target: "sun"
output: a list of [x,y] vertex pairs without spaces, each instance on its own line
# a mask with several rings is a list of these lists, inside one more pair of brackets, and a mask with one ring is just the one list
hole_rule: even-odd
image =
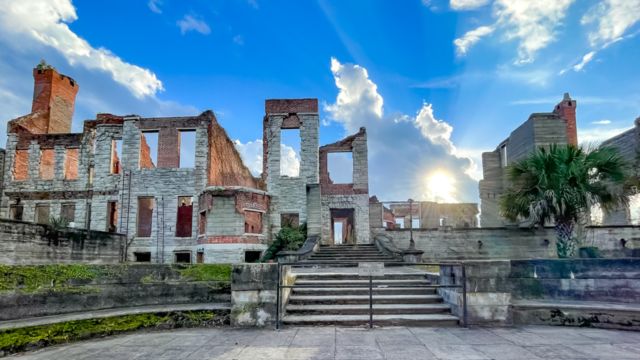
[[456,202],[456,197],[455,178],[454,178],[444,171],[439,170],[432,173],[427,176],[426,187],[427,196],[431,201],[446,202]]

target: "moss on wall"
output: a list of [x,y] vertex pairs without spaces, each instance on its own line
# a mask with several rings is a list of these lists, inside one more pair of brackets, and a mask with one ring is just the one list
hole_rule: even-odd
[[229,323],[228,312],[202,311],[169,312],[127,315],[113,317],[94,319],[71,321],[60,323],[0,331],[0,355],[42,347],[71,341],[103,336],[140,329],[166,329],[186,327],[207,327],[225,325]]
[[183,278],[194,281],[218,281],[231,282],[231,276],[232,266],[229,264],[195,264],[197,265],[183,266],[173,265],[179,272]]
[[[132,268],[144,265],[129,265],[125,264],[111,265],[60,264],[58,265],[0,265],[0,294],[4,292],[12,292],[31,293],[51,291],[82,293],[97,291],[86,285],[98,280],[115,280],[125,278]],[[231,264],[195,264],[193,265],[172,265],[171,270],[177,272],[177,276],[186,281],[199,281],[222,282],[227,283],[231,281]],[[164,281],[167,275],[153,272],[140,278],[140,282],[144,284]]]
[[38,265],[14,266],[0,265],[0,292],[15,291],[19,291],[27,293],[31,293],[43,290],[63,291],[68,289],[70,286],[87,283],[101,276],[105,276],[104,271],[101,267],[95,266],[76,264],[70,265]]

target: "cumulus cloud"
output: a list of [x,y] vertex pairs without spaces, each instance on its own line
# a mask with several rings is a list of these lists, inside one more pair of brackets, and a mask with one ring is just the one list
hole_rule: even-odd
[[640,20],[640,0],[605,0],[593,6],[581,19],[582,25],[596,24],[597,28],[588,35],[591,46],[596,46],[603,45],[620,40],[626,32]]
[[151,11],[158,14],[162,13],[162,9],[160,7],[162,3],[162,0],[149,0],[148,2],[148,6]]
[[487,5],[489,2],[489,0],[450,0],[450,7],[455,10],[469,10],[476,9],[483,6]]
[[15,51],[24,51],[35,45],[42,45],[53,48],[58,52],[72,65],[80,65],[88,69],[103,71],[109,74],[113,80],[125,87],[134,95],[139,98],[153,95],[162,90],[163,86],[154,73],[147,69],[125,62],[107,49],[93,47],[86,41],[73,32],[68,25],[78,18],[74,7],[70,0],[54,0],[45,2],[33,0],[5,0],[0,8],[0,29],[7,44],[11,45]]
[[391,116],[385,115],[383,109],[383,98],[378,92],[376,84],[370,79],[366,69],[356,64],[342,64],[336,59],[331,59],[331,68],[338,91],[335,103],[324,106],[333,121],[343,125],[346,135],[356,132],[362,125],[367,128],[369,156],[369,172],[370,192],[385,200],[402,200],[410,198],[429,200],[436,200],[434,191],[429,186],[431,176],[436,173],[445,174],[455,180],[453,193],[456,201],[477,201],[477,183],[468,173],[475,169],[472,159],[459,155],[451,139],[453,129],[451,125],[442,120],[437,120],[432,104],[424,103],[415,115],[404,114]]
[[181,19],[177,21],[177,25],[180,29],[182,35],[186,34],[187,32],[194,31],[204,35],[210,34],[211,30],[208,24],[203,20],[188,14]]
[[[244,143],[236,139],[234,143],[245,165],[247,166],[254,176],[258,176],[262,173],[263,159],[263,143],[262,139],[256,139],[255,141],[251,141]],[[281,143],[281,170],[282,175],[293,176],[297,176],[299,174],[300,166],[300,158],[298,153],[290,146]]]
[[481,26],[473,30],[467,32],[460,38],[454,40],[454,44],[456,47],[457,54],[460,56],[466,55],[469,49],[479,41],[483,37],[488,35],[494,31],[494,28],[490,26]]

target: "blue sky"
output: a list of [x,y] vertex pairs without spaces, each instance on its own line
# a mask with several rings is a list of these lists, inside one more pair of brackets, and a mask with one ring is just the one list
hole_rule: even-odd
[[[82,120],[93,118],[97,112],[151,116],[193,115],[212,108],[254,172],[259,172],[264,99],[274,98],[316,97],[321,103],[321,144],[333,142],[365,125],[368,131],[371,193],[385,200],[408,198],[476,202],[481,152],[491,150],[533,112],[549,112],[567,91],[578,101],[579,140],[594,142],[626,130],[640,114],[639,64],[640,60],[640,0],[510,0],[298,1],[232,0],[207,1],[147,0],[102,2],[86,0],[3,0],[0,15],[0,118],[6,121],[29,112],[32,93],[31,69],[42,57],[64,74],[74,77],[80,85],[73,129],[80,132]],[[0,128],[0,147],[5,142],[5,128]],[[295,166],[296,159],[293,150],[287,163]],[[452,181],[444,187],[442,179]]]

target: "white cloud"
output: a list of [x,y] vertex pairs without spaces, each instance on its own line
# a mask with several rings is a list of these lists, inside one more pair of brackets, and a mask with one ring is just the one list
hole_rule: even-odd
[[343,124],[347,132],[356,132],[363,124],[362,119],[370,114],[376,119],[382,118],[383,110],[383,99],[377,91],[377,85],[370,80],[366,69],[358,65],[352,65],[346,66],[342,64],[336,59],[332,57],[331,62],[331,70],[334,75],[335,83],[339,91],[335,104],[327,105],[326,110],[331,113],[333,119]]
[[605,46],[610,43],[620,40],[627,30],[636,24],[640,19],[640,0],[604,0],[591,8],[583,17],[581,21],[583,25],[596,23],[598,28],[589,33],[588,37],[592,46]]
[[488,4],[490,0],[450,0],[450,7],[455,10],[470,10],[479,8]]
[[424,137],[433,143],[440,145],[447,149],[448,153],[455,153],[455,148],[450,138],[453,131],[453,127],[444,121],[436,119],[433,113],[433,109],[431,104],[426,103],[425,102],[415,118],[414,123],[415,127],[420,130],[423,137]]
[[158,14],[162,13],[162,9],[160,7],[161,3],[162,5],[162,0],[149,0],[148,2],[148,6],[151,11]]
[[490,34],[494,31],[494,28],[490,26],[481,26],[473,30],[467,32],[460,38],[454,40],[454,45],[455,43],[457,53],[459,56],[463,56],[467,54],[468,50],[479,41],[483,37]]
[[586,65],[592,61],[597,53],[597,51],[590,51],[582,57],[580,61],[573,65],[560,71],[558,75],[562,75],[571,69],[572,70],[576,72],[579,72],[583,70]]
[[497,24],[505,28],[505,35],[508,40],[515,39],[519,40],[517,63],[528,63],[533,61],[537,52],[556,40],[556,30],[564,18],[569,7],[574,0],[496,0],[494,7],[494,13],[497,18]]
[[582,70],[594,57],[596,53],[595,51],[590,51],[590,52],[584,55],[581,61],[577,64],[573,66],[573,70],[577,72]]
[[[506,40],[518,40],[518,54],[515,64],[521,64],[533,62],[538,51],[546,47],[556,40],[556,31],[565,17],[568,9],[574,0],[495,0],[493,7],[493,16],[496,20],[494,24],[477,28],[466,33],[460,38],[454,41],[459,55],[465,55],[470,47],[498,28]],[[457,0],[460,2],[456,6],[464,4],[481,3],[481,1],[471,0]],[[451,4],[452,6],[457,1],[452,0]]]
[[607,125],[611,124],[611,120],[604,119],[602,120],[590,122],[593,124],[598,125]]
[[70,0],[53,0],[44,2],[33,0],[5,0],[0,8],[0,30],[6,43],[13,47],[15,51],[26,51],[33,47],[44,46],[53,48],[58,52],[72,65],[80,65],[88,69],[104,71],[110,75],[113,80],[125,87],[134,95],[139,98],[154,95],[163,89],[161,82],[154,73],[147,69],[125,62],[107,49],[93,47],[86,41],[73,32],[68,25],[78,18],[74,7]]
[[177,25],[180,29],[182,35],[186,34],[187,32],[194,31],[204,35],[210,34],[211,30],[208,24],[203,20],[195,17],[191,15],[185,15],[183,18],[177,21]]
[[[262,139],[253,140],[243,144],[240,140],[235,140],[234,143],[245,165],[247,166],[254,176],[258,176],[262,173],[263,159],[263,143]],[[281,143],[281,165],[284,175],[293,176],[299,174],[300,166],[300,158],[298,153],[291,147]]]
[[437,120],[432,104],[424,103],[414,116],[403,114],[385,117],[383,110],[383,99],[378,92],[376,84],[370,80],[366,69],[358,65],[341,63],[335,59],[331,59],[331,69],[339,91],[335,103],[324,106],[332,120],[342,124],[345,130],[345,135],[355,133],[362,125],[367,128],[369,159],[369,171],[370,193],[384,200],[402,200],[410,198],[429,200],[435,200],[439,198],[429,186],[429,178],[436,173],[444,173],[456,180],[453,193],[456,201],[477,201],[477,182],[469,174],[476,170],[473,162],[470,158],[459,155],[451,139],[453,129],[451,125],[442,120]]

